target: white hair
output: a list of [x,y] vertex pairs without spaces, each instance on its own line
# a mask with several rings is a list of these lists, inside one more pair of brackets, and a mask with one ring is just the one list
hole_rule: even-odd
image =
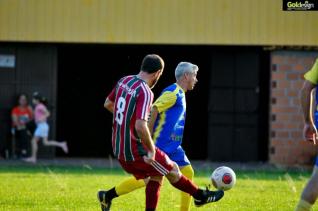
[[186,73],[195,73],[199,70],[198,66],[189,62],[180,62],[177,66],[175,70],[175,74],[176,80],[178,80]]

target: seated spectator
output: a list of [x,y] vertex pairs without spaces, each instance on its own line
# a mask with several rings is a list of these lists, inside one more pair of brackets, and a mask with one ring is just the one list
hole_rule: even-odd
[[34,119],[36,124],[36,128],[31,142],[32,147],[32,151],[31,156],[23,160],[29,162],[36,163],[37,159],[38,142],[41,140],[43,141],[43,145],[48,146],[52,146],[59,147],[66,153],[68,153],[68,147],[66,142],[60,142],[53,140],[48,140],[49,130],[49,126],[47,123],[47,119],[50,115],[50,113],[48,110],[46,105],[47,103],[46,99],[37,92],[36,91],[33,95],[33,99],[32,101],[35,106],[34,115]]
[[27,151],[29,142],[32,136],[28,130],[27,128],[27,124],[30,123],[33,118],[33,115],[32,108],[29,106],[27,96],[26,94],[20,94],[18,97],[17,104],[12,110],[11,114],[12,122],[12,135],[14,136],[15,140],[15,149],[12,149],[14,154],[20,157],[26,157],[27,155]]

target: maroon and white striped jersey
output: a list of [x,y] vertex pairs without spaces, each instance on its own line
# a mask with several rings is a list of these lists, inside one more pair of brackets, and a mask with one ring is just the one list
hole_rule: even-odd
[[108,96],[108,99],[114,102],[113,124],[112,139],[112,145],[114,154],[119,160],[132,161],[140,159],[147,154],[147,148],[137,134],[135,127],[135,123],[137,119],[148,120],[151,107],[153,100],[153,94],[146,82],[135,75],[124,77],[118,81],[116,85]]

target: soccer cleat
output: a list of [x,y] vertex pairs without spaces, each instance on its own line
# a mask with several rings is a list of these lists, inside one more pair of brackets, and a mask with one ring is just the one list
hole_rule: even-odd
[[97,197],[100,203],[102,211],[110,211],[111,204],[111,200],[108,199],[106,195],[107,191],[99,191],[97,195]]
[[219,201],[224,195],[224,191],[223,190],[211,191],[207,188],[206,190],[203,190],[203,195],[202,199],[194,199],[195,206],[199,207],[206,204],[213,202]]

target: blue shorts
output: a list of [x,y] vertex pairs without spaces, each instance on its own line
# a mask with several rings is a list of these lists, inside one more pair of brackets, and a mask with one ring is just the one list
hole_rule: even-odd
[[167,152],[168,157],[173,161],[176,162],[179,167],[182,166],[191,165],[191,164],[185,153],[185,152],[180,145],[176,150],[168,154]]
[[38,122],[34,133],[35,138],[36,137],[47,138],[48,136],[49,131],[49,127],[47,123],[45,122],[40,122],[39,124]]
[[316,158],[315,166],[317,166],[318,168],[318,155]]

